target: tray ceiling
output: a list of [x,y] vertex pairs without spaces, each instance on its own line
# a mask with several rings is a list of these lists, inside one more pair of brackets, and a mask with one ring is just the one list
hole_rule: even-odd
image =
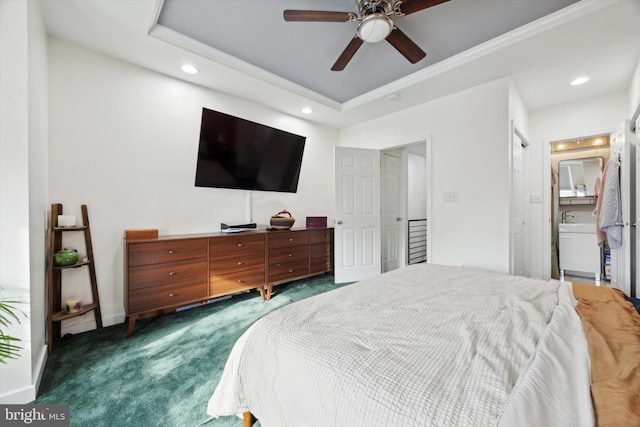
[[350,100],[482,44],[575,3],[575,0],[452,0],[403,17],[393,17],[393,22],[408,36],[427,53],[427,57],[415,64],[410,63],[386,41],[364,44],[343,71],[331,71],[331,67],[356,33],[357,22],[284,22],[283,14],[284,9],[318,10],[357,12],[355,0],[260,1],[252,0],[164,0],[158,20],[158,24],[245,62],[340,103]]

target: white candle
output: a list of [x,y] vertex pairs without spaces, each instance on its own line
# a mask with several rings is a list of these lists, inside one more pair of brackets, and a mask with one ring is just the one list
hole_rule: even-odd
[[67,311],[70,313],[76,313],[82,310],[83,306],[82,299],[77,298],[67,299]]
[[74,227],[76,224],[76,219],[75,215],[58,215],[58,226],[61,227]]

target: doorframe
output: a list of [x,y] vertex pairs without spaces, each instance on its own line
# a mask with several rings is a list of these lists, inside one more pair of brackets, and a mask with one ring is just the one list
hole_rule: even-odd
[[380,256],[381,260],[381,269],[383,273],[386,272],[384,254],[385,248],[388,244],[386,237],[389,235],[384,232],[384,212],[382,212],[386,202],[384,196],[387,194],[385,186],[385,163],[384,156],[390,156],[395,157],[399,163],[400,175],[395,190],[399,192],[399,197],[397,205],[398,209],[397,216],[402,218],[398,233],[397,247],[398,269],[406,264],[406,228],[404,219],[408,216],[408,199],[407,190],[408,186],[407,167],[407,155],[404,147],[398,148],[390,148],[381,150],[380,155],[381,167],[380,174],[381,180],[380,184],[381,230],[381,252]]
[[[408,185],[409,179],[407,167],[408,159],[408,153],[406,148],[415,145],[425,144],[425,178],[427,233],[427,263],[431,263],[433,258],[432,249],[433,224],[432,205],[432,194],[433,176],[432,172],[433,168],[432,155],[432,138],[430,134],[413,142],[405,143],[380,149],[381,157],[383,152],[387,151],[400,150],[402,161],[402,216],[403,220],[401,242],[401,258],[400,262],[401,268],[408,265],[408,259],[406,247],[407,243],[408,197]],[[380,249],[380,260],[382,264],[382,249]],[[381,241],[381,247],[385,243]],[[381,186],[381,197],[383,195]],[[383,202],[381,201],[381,207]]]
[[[524,217],[523,238],[523,251],[524,265],[523,267],[525,276],[530,276],[531,270],[530,262],[525,261],[529,258],[526,253],[529,246],[530,209],[527,209],[527,197],[530,193],[530,165],[529,150],[530,142],[519,129],[512,118],[510,124],[509,164],[510,176],[509,174],[510,194],[510,211],[509,216],[510,220],[509,233],[509,274],[515,274],[515,241],[513,233],[516,208],[515,203],[515,191],[519,190],[523,190],[522,208]],[[522,145],[522,156],[521,165],[523,169],[521,181],[524,188],[518,189],[515,188],[514,175],[513,171],[514,165],[514,157],[513,146],[516,137],[519,139]]]
[[607,127],[580,132],[565,133],[556,137],[543,139],[542,150],[543,189],[542,194],[543,199],[542,226],[542,232],[543,240],[542,245],[543,279],[548,281],[551,277],[551,175],[551,145],[558,142],[584,138],[588,138],[600,135],[613,133],[617,130],[617,126],[609,126]]

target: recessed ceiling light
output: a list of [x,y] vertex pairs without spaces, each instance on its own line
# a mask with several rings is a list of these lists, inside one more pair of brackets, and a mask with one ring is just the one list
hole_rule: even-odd
[[192,74],[196,74],[200,71],[194,66],[189,64],[186,64],[181,67],[181,68],[185,73]]
[[574,86],[583,84],[589,81],[589,78],[585,76],[580,77],[576,78],[570,84]]
[[310,114],[312,113],[312,109],[308,107],[306,107],[302,109],[302,113],[306,114]]

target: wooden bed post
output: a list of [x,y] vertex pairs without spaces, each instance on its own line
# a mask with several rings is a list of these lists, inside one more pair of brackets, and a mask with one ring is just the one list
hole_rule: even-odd
[[243,427],[251,427],[254,423],[256,421],[255,417],[250,413],[252,412],[244,412],[243,415]]

